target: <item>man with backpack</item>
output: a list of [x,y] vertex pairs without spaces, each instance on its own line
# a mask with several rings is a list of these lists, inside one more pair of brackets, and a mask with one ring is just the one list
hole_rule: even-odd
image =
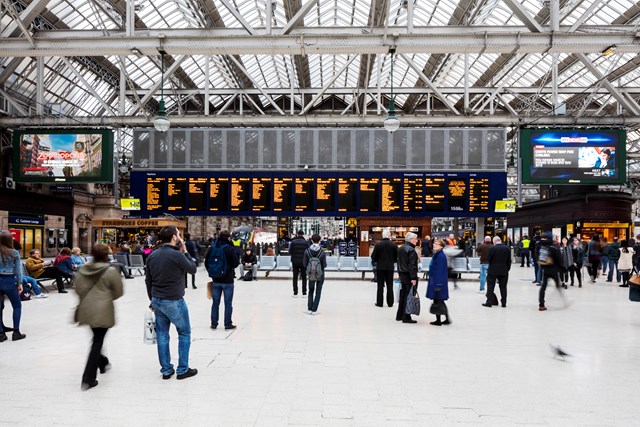
[[318,307],[321,296],[324,279],[325,277],[324,272],[327,266],[326,255],[319,244],[321,238],[319,234],[313,234],[311,237],[312,244],[305,252],[303,258],[303,267],[305,268],[307,277],[309,281],[308,308],[308,314],[313,315],[317,314]]
[[309,247],[309,242],[304,237],[304,233],[301,229],[297,231],[297,236],[290,241],[289,248],[288,250],[290,255],[293,273],[293,297],[297,297],[298,293],[298,277],[301,276],[302,284],[302,295],[307,296],[307,276],[305,273],[303,262],[306,251]]
[[226,330],[235,329],[236,327],[232,322],[232,313],[233,309],[232,305],[234,290],[234,275],[236,267],[239,265],[239,259],[233,246],[229,239],[231,234],[226,230],[224,230],[219,233],[218,239],[214,241],[207,252],[205,259],[205,267],[212,280],[212,297],[211,320],[211,329],[217,329],[219,318],[219,307],[223,293],[225,306],[224,319],[224,325]]
[[539,311],[546,311],[547,309],[545,305],[545,294],[548,281],[551,278],[555,283],[556,287],[562,297],[562,290],[560,278],[560,273],[562,266],[562,256],[560,250],[557,246],[553,245],[551,232],[545,232],[540,240],[536,258],[539,265],[542,271],[542,280],[539,295]]

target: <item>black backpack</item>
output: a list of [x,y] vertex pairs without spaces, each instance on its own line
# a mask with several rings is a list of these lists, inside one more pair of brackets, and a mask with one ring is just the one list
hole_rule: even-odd
[[307,266],[307,276],[310,281],[317,281],[322,280],[323,274],[322,262],[320,258],[323,252],[319,251],[315,257],[310,249],[306,249],[309,255],[309,260]]

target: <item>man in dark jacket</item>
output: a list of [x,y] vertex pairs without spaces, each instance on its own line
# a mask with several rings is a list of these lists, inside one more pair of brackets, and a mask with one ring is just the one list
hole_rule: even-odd
[[511,265],[511,252],[509,248],[501,242],[500,237],[496,236],[493,239],[493,245],[490,249],[487,257],[488,265],[488,272],[487,281],[488,287],[487,294],[487,301],[482,305],[486,307],[490,307],[497,304],[497,298],[495,294],[495,283],[497,279],[498,281],[501,297],[501,303],[502,307],[506,307],[507,299],[507,286],[509,273]]
[[[189,233],[185,233],[185,245],[188,253],[194,260],[194,261],[198,267],[198,253],[200,249],[198,244],[195,241],[191,240],[191,237]],[[195,274],[192,274],[192,288],[197,289],[195,282]],[[187,285],[185,282],[185,288]]]
[[306,297],[307,291],[307,281],[306,272],[303,265],[304,254],[309,247],[309,242],[304,237],[304,232],[298,229],[297,236],[290,241],[289,248],[289,253],[291,257],[291,261],[293,273],[293,296],[297,298],[298,292],[298,276],[301,276],[302,284],[302,295]]
[[545,303],[545,293],[549,278],[555,281],[556,287],[562,296],[562,291],[560,277],[560,273],[562,266],[562,258],[560,250],[552,243],[552,234],[549,232],[545,232],[538,244],[536,259],[540,266],[542,271],[542,280],[539,295],[539,311],[543,311],[547,310]]
[[613,242],[609,246],[609,257],[608,255],[609,263],[609,269],[607,278],[606,282],[612,282],[613,276],[613,271],[615,266],[616,276],[616,282],[620,283],[622,277],[620,272],[618,268],[618,263],[620,256],[620,245],[618,241],[618,237],[614,237]]
[[[188,309],[184,300],[185,278],[185,273],[194,274],[196,270],[195,263],[187,251],[179,232],[175,226],[166,226],[159,231],[159,238],[163,244],[148,256],[146,268],[146,285],[148,295],[155,313],[158,353],[163,379],[169,379],[177,370],[177,379],[183,379],[196,375],[198,370],[190,368],[188,363],[191,340],[191,329]],[[179,337],[179,363],[176,371],[171,361],[169,346],[169,328],[172,323],[176,326]]]
[[433,253],[433,251],[431,245],[431,239],[429,235],[426,235],[421,245],[421,256],[424,257],[431,257]]
[[418,239],[416,233],[408,232],[405,237],[405,244],[398,249],[398,254],[397,258],[398,268],[401,284],[396,320],[405,323],[418,323],[414,320],[405,312],[406,306],[406,300],[413,288],[418,282],[418,255],[415,249],[416,244]]
[[247,246],[244,251],[240,261],[240,268],[241,280],[245,280],[244,276],[245,276],[247,270],[250,270],[252,272],[251,279],[245,279],[248,280],[257,280],[257,268],[258,270],[257,262],[257,258],[250,246]]
[[371,257],[372,261],[375,265],[377,282],[377,297],[375,305],[379,307],[383,307],[383,297],[385,282],[387,289],[387,306],[392,307],[394,303],[393,286],[394,263],[397,261],[398,248],[394,243],[390,241],[390,230],[383,230],[382,235],[383,239],[375,245]]
[[239,263],[239,259],[234,246],[230,240],[230,233],[226,230],[219,232],[219,237],[210,247],[205,257],[205,266],[209,273],[209,254],[215,247],[222,248],[226,261],[225,273],[223,276],[212,278],[212,297],[211,320],[211,329],[217,329],[219,318],[219,307],[223,293],[225,307],[224,318],[225,330],[237,328],[232,322],[232,315],[233,309],[232,304],[234,292],[234,282],[235,270]]
[[489,264],[488,257],[490,249],[493,247],[490,236],[485,236],[484,242],[479,245],[476,250],[479,256],[480,260],[480,284],[479,293],[483,293],[485,289],[487,274],[489,268]]

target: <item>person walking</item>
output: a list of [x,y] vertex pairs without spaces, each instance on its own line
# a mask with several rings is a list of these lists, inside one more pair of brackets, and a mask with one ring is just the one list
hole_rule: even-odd
[[539,311],[546,311],[547,309],[545,305],[545,296],[546,288],[550,279],[554,281],[559,293],[562,297],[562,290],[560,278],[560,272],[562,261],[560,250],[552,242],[552,234],[549,232],[545,232],[539,243],[538,262],[542,269],[542,280],[539,295]]
[[305,252],[303,260],[303,265],[309,280],[308,309],[308,314],[315,315],[318,309],[325,277],[325,272],[327,265],[326,258],[326,254],[320,245],[321,238],[319,234],[313,234],[311,237],[312,244]]
[[589,269],[589,274],[591,278],[591,282],[595,283],[598,276],[599,266],[602,258],[601,254],[601,250],[602,246],[597,233],[594,233],[592,240],[588,244],[587,248],[588,260],[591,266]]
[[297,297],[298,293],[298,277],[301,276],[302,286],[302,295],[307,296],[307,276],[303,264],[304,255],[309,246],[309,242],[304,237],[304,233],[301,229],[297,231],[297,236],[290,241],[289,250],[293,273],[293,297]]
[[[0,301],[4,301],[5,294],[8,298],[13,308],[13,325],[12,342],[26,338],[26,334],[20,332],[20,326],[22,307],[20,296],[22,289],[22,267],[19,252],[14,248],[12,235],[8,232],[2,232],[0,235]],[[7,338],[5,329],[0,329],[0,342],[5,342]],[[3,324],[0,328],[4,328]]]
[[76,320],[79,325],[86,325],[90,327],[93,333],[93,340],[85,368],[82,377],[81,389],[85,391],[98,385],[97,372],[105,373],[111,366],[108,358],[102,354],[102,348],[107,331],[115,325],[115,311],[113,301],[123,296],[123,283],[119,272],[110,266],[109,257],[109,246],[99,243],[92,248],[93,261],[83,265],[79,268],[74,276],[74,282],[75,290],[80,299],[76,313]]
[[[196,375],[198,371],[189,367],[189,353],[191,341],[191,329],[188,308],[184,300],[185,288],[185,273],[196,274],[196,264],[188,253],[179,231],[175,226],[164,226],[157,235],[162,244],[150,254],[147,260],[146,279],[147,293],[156,318],[157,347],[159,360],[161,367],[162,378],[168,380],[177,372],[177,379],[181,380]],[[175,325],[179,338],[178,349],[179,357],[177,371],[171,362],[169,328],[171,324]]]
[[[429,270],[430,271],[426,295],[427,298],[433,301],[431,312],[436,315],[436,320],[429,323],[438,326],[443,325],[447,325],[451,323],[449,316],[448,309],[445,302],[449,298],[448,289],[448,278],[449,276],[447,258],[443,250],[446,242],[441,239],[434,239],[432,244],[433,250],[433,254]],[[444,322],[440,319],[443,315],[446,317]]]
[[418,282],[418,255],[415,249],[418,239],[418,235],[412,232],[408,232],[405,237],[405,244],[398,249],[397,259],[399,275],[401,283],[401,287],[398,304],[398,310],[396,316],[396,320],[405,323],[417,323],[417,321],[412,319],[410,315],[406,313],[406,299]]
[[[210,322],[211,320],[210,328],[216,330],[219,322],[219,307],[223,296],[225,305],[224,318],[224,324],[225,330],[231,330],[237,327],[232,323],[235,269],[239,264],[239,258],[235,248],[230,239],[230,234],[228,230],[224,230],[219,233],[218,239],[210,246],[205,258],[206,262],[205,266],[212,280],[212,304]],[[218,259],[223,266],[212,264],[217,261],[214,258]]]
[[392,307],[394,303],[393,285],[394,265],[397,261],[398,255],[398,247],[390,239],[391,234],[389,230],[385,228],[382,232],[383,239],[375,245],[371,257],[376,269],[377,289],[376,301],[375,305],[379,307],[383,307],[383,298],[385,283],[387,289],[386,300],[388,307]]
[[479,256],[480,260],[480,287],[478,293],[484,293],[485,289],[487,274],[489,266],[488,258],[489,252],[493,245],[490,236],[485,236],[484,241],[477,247],[476,251]]
[[487,299],[483,306],[490,307],[497,304],[497,298],[495,294],[495,284],[497,279],[501,296],[501,303],[502,307],[506,307],[507,301],[507,286],[511,264],[511,252],[509,248],[503,244],[500,237],[496,236],[493,239],[493,247],[490,248],[487,259],[489,265],[488,270],[487,283],[488,281]]

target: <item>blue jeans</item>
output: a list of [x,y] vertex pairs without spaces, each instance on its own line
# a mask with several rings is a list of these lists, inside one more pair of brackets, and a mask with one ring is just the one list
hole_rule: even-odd
[[601,255],[601,260],[600,264],[602,269],[602,273],[603,275],[606,274],[607,270],[607,268],[610,264],[609,265],[609,260],[608,256],[603,255],[602,257]]
[[[13,327],[15,331],[19,330],[22,306],[16,283],[16,277],[12,275],[0,275],[0,299],[3,300],[5,294],[9,299],[13,308]],[[0,327],[0,332],[3,332],[1,326]],[[2,314],[0,309],[0,318]]]
[[213,282],[212,294],[211,323],[211,327],[217,327],[219,320],[219,307],[222,295],[224,292],[224,302],[225,306],[224,317],[224,322],[225,328],[232,327],[232,315],[233,309],[232,304],[234,292],[234,283],[228,284],[217,283]]
[[184,299],[175,300],[159,299],[153,296],[152,305],[155,313],[156,321],[157,345],[159,361],[161,366],[161,374],[166,375],[173,373],[175,367],[171,363],[171,358],[169,346],[170,339],[169,332],[170,325],[173,323],[176,327],[179,337],[178,349],[179,359],[178,366],[176,371],[179,375],[185,373],[189,368],[188,360],[191,341],[191,331],[188,308]]
[[485,289],[486,279],[489,265],[487,264],[480,264],[480,291],[484,291]]
[[619,282],[621,281],[621,273],[618,269],[618,260],[615,260],[609,259],[608,264],[609,270],[607,278],[608,281],[612,281],[613,275],[614,266],[615,266],[616,274],[616,281]]
[[308,306],[308,310],[313,312],[317,311],[321,296],[324,279],[324,276],[321,280],[315,281],[309,280]]
[[23,276],[23,285],[26,284],[24,283],[29,284],[31,288],[35,295],[39,295],[42,293],[39,286],[37,282],[34,278],[27,276]]

